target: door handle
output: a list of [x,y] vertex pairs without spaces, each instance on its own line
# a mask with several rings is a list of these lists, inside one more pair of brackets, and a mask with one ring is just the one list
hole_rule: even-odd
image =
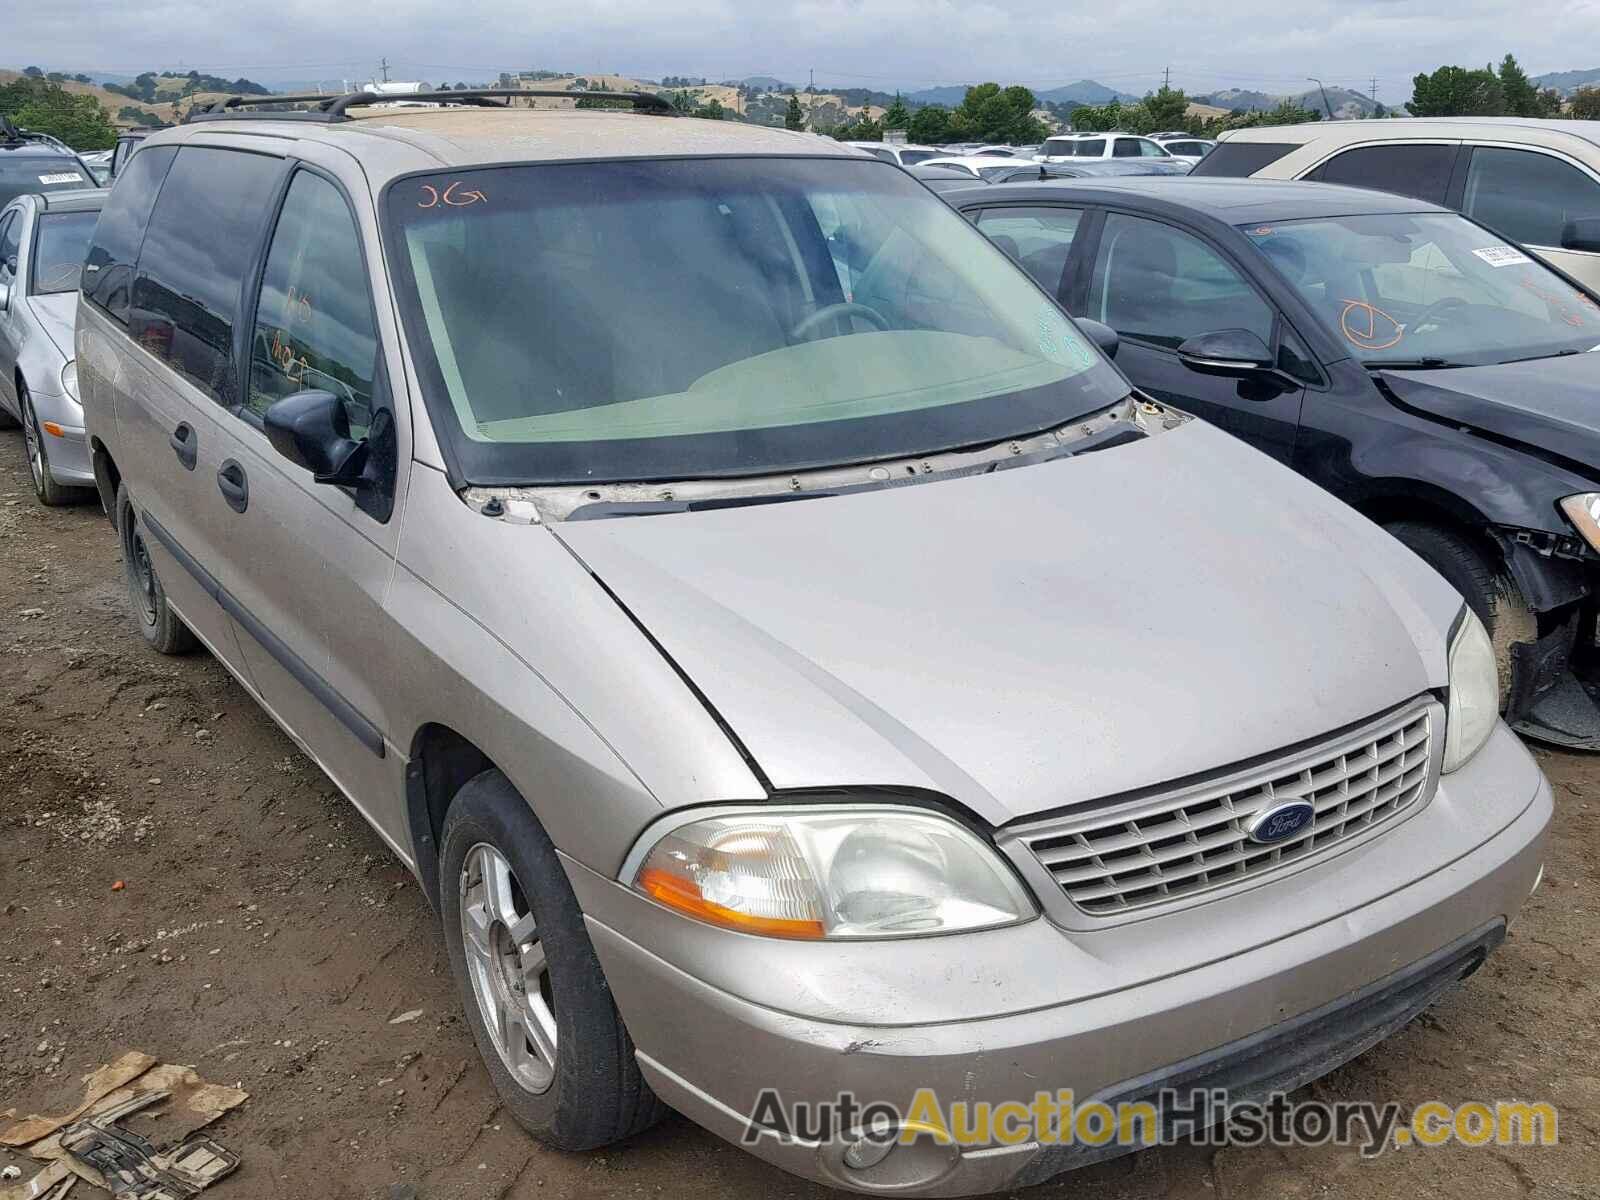
[[169,436],[169,444],[183,467],[191,471],[195,469],[198,451],[198,435],[186,421],[178,425]]
[[243,468],[236,460],[228,459],[220,467],[217,475],[218,487],[227,503],[235,512],[244,513],[248,505],[248,483],[246,474]]

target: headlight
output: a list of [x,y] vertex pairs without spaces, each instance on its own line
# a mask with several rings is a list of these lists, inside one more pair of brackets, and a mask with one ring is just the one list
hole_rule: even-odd
[[75,359],[66,363],[62,369],[60,378],[63,390],[76,403],[80,403],[79,396],[76,364]]
[[1451,772],[1465,764],[1482,746],[1489,736],[1498,717],[1499,689],[1496,655],[1489,637],[1481,622],[1469,607],[1464,607],[1450,647],[1447,727],[1442,771]]
[[949,933],[1012,924],[1037,915],[1030,896],[995,852],[957,822],[936,814],[898,807],[822,806],[803,809],[747,809],[706,815],[674,829],[645,849],[634,870],[625,864],[624,875],[635,888],[673,910],[715,925],[760,935],[802,939],[861,939]]
[[1559,502],[1559,506],[1570,522],[1592,549],[1600,551],[1600,493],[1586,493],[1566,497]]

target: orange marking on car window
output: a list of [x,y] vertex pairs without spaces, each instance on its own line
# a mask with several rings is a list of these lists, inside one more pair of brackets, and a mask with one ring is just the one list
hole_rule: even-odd
[[[1340,329],[1347,340],[1360,349],[1372,351],[1392,348],[1403,339],[1405,331],[1404,326],[1387,313],[1365,301],[1347,299],[1340,302],[1343,306],[1340,316]],[[1364,329],[1359,318],[1353,322],[1351,315],[1355,313],[1365,314]]]
[[442,192],[431,184],[420,184],[423,197],[416,206],[423,209],[435,208],[441,204],[452,207],[465,207],[488,202],[487,196],[480,190],[465,188],[462,181],[456,180],[447,185]]

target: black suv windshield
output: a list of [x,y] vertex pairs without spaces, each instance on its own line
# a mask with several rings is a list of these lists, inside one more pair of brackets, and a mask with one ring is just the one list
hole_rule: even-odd
[[1359,359],[1376,366],[1391,363],[1488,364],[1593,349],[1600,340],[1600,309],[1594,300],[1527,253],[1457,214],[1412,213],[1337,217],[1245,226],[1246,237],[1270,260]]
[[62,155],[46,155],[6,152],[0,154],[0,208],[20,195],[92,188],[97,186],[89,173],[73,158]]
[[600,482],[744,475],[840,464],[975,445],[1060,424],[1119,400],[1128,386],[1050,300],[979,233],[908,175],[888,164],[847,159],[724,158],[559,164],[485,169],[407,178],[390,185],[386,204],[390,259],[398,268],[408,334],[423,368],[425,392],[456,474],[473,483]]

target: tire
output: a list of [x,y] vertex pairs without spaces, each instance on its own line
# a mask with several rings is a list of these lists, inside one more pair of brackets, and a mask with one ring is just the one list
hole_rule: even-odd
[[116,522],[124,560],[132,617],[146,643],[157,652],[166,655],[187,654],[196,648],[197,639],[168,604],[164,589],[137,526],[137,519],[126,484],[118,486],[116,501]]
[[[646,1129],[668,1111],[646,1084],[634,1057],[634,1047],[613,1000],[574,895],[550,839],[526,803],[501,772],[491,768],[464,784],[449,810],[441,836],[441,922],[469,1026],[501,1101],[528,1133],[553,1148],[570,1151],[600,1148]],[[482,880],[497,867],[494,855],[507,869],[498,901]],[[522,1027],[497,1020],[492,1007],[513,1008]],[[531,1023],[552,1022],[554,1034],[527,1034]],[[536,1047],[542,1037],[555,1061],[548,1063]],[[511,1037],[491,1032],[491,1019]],[[538,977],[518,990],[517,980]],[[521,1046],[507,1053],[501,1045]]]
[[1459,592],[1485,626],[1495,651],[1500,685],[1500,705],[1503,712],[1511,690],[1512,646],[1537,640],[1537,620],[1523,593],[1501,564],[1475,542],[1455,531],[1422,522],[1400,521],[1387,526],[1388,531],[1431,566]]
[[76,499],[75,490],[56,483],[51,475],[45,436],[31,402],[31,397],[25,386],[20,386],[18,394],[30,473],[36,495],[41,504],[51,507],[65,505]]

